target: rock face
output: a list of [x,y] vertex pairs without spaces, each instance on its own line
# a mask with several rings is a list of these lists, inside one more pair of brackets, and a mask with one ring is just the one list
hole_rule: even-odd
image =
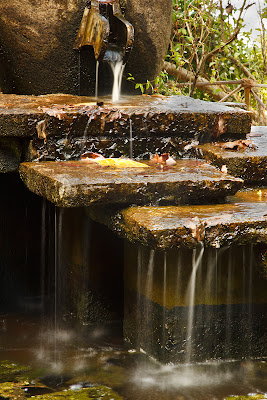
[[[60,92],[78,94],[79,74],[78,68],[79,62],[79,52],[73,49],[74,43],[81,20],[86,0],[43,0],[42,2],[34,0],[2,0],[0,4],[0,87],[5,93],[30,94],[39,94]],[[129,61],[128,70],[140,81],[152,80],[160,70],[162,61],[167,51],[170,34],[172,0],[155,1],[139,0],[128,0],[126,16],[136,29],[136,38],[133,54]],[[94,76],[95,67],[93,62],[88,73]]]
[[2,0],[0,6],[0,13],[1,61],[2,67],[0,84],[3,91],[8,93],[29,94],[75,91],[75,86],[77,82],[77,54],[72,50],[76,30],[79,25],[84,1],[75,0],[64,0],[59,2],[55,0],[34,1],[28,0]]
[[135,29],[135,42],[126,71],[129,71],[135,78],[135,82],[146,82],[146,80],[151,80],[159,73],[168,48],[171,30],[172,0],[127,0],[126,17],[133,25]]
[[4,138],[0,139],[0,173],[13,172],[18,170],[21,158],[22,152],[22,147],[18,139],[12,138]]

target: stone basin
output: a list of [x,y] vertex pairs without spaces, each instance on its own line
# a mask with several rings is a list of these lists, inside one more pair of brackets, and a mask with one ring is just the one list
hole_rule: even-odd
[[251,134],[247,136],[252,141],[256,148],[247,148],[239,150],[229,150],[222,148],[217,144],[202,144],[199,148],[204,158],[208,161],[220,168],[224,165],[226,166],[228,173],[234,176],[242,178],[247,185],[267,185],[267,127],[258,127],[256,126],[251,128]]
[[200,203],[222,199],[227,195],[234,194],[243,184],[242,180],[220,172],[214,167],[201,160],[184,160],[178,160],[173,167],[162,168],[148,163],[149,168],[129,168],[121,169],[101,166],[83,161],[59,162],[41,162],[21,163],[20,168],[20,175],[23,181],[31,191],[49,200],[58,206],[67,207],[78,207],[99,204],[125,203],[132,204],[151,204],[161,202],[170,204],[191,203]]
[[154,248],[163,249],[184,247],[195,248],[201,240],[205,246],[218,247],[235,243],[239,245],[244,244],[267,243],[267,189],[258,189],[256,190],[242,191],[229,198],[226,204],[182,206],[148,207],[132,207],[113,213],[109,210],[103,208],[99,209],[95,207],[88,210],[90,216],[94,219],[105,224],[111,229],[132,242],[139,243]]

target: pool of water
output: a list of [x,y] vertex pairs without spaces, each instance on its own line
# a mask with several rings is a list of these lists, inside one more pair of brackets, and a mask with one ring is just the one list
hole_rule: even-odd
[[[267,359],[241,360],[231,360],[227,361],[215,360],[195,364],[163,365],[150,358],[146,354],[127,347],[123,343],[120,323],[114,323],[100,326],[68,327],[61,324],[55,325],[55,320],[18,315],[2,315],[0,317],[0,361],[8,361],[31,367],[33,379],[31,383],[38,382],[52,389],[61,390],[68,388],[73,388],[77,389],[94,385],[105,385],[117,392],[126,400],[205,400],[210,399],[221,400],[231,395],[246,395],[250,393],[267,393]],[[0,381],[4,379],[0,371]]]

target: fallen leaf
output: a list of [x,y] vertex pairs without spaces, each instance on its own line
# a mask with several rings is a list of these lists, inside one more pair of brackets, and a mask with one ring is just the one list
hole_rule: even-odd
[[242,149],[247,148],[255,149],[256,147],[251,140],[244,140],[240,139],[240,140],[225,142],[227,143],[222,143],[218,144],[218,146],[224,149],[231,150],[238,150]]
[[130,159],[111,158],[99,159],[98,158],[94,160],[98,165],[110,167],[123,168],[148,168],[149,166],[143,163],[140,163]]
[[90,159],[88,160],[93,161],[97,159],[104,159],[106,158],[102,155],[98,153],[88,152],[81,155],[81,157],[82,160],[85,160]]
[[175,164],[176,164],[176,162],[173,157],[170,156],[169,153],[164,153],[161,155],[160,155],[156,153],[150,161],[153,163],[158,164],[160,164],[164,165],[171,166]]

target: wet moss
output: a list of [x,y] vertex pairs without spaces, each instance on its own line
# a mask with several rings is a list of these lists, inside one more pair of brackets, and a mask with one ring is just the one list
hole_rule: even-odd
[[17,382],[23,380],[27,380],[28,376],[29,373],[30,375],[30,369],[29,367],[16,364],[9,361],[1,361],[0,364],[1,375],[0,376],[0,383],[6,382],[10,382],[14,381]]
[[224,399],[226,400],[260,400],[267,399],[267,398],[265,394],[252,394],[254,395],[240,396],[230,396],[226,398]]
[[5,382],[0,384],[0,398],[2,399],[23,400],[27,398],[26,396],[27,392],[26,388],[29,383],[28,381],[23,381],[19,382]]
[[40,395],[36,396],[32,396],[31,398],[37,400],[95,400],[93,399],[99,400],[101,397],[101,400],[122,400],[122,397],[117,394],[118,393],[113,392],[110,388],[102,386],[97,387],[87,388],[77,390],[67,390],[59,392],[55,392],[51,394]]

